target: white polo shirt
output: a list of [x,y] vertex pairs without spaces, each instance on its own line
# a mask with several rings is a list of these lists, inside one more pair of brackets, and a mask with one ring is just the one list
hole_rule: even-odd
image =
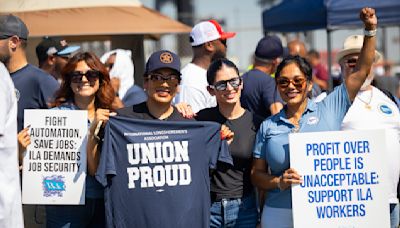
[[215,97],[210,95],[210,94],[207,90],[208,83],[207,81],[206,70],[192,63],[190,63],[181,70],[182,76],[181,74],[180,92],[175,96],[174,103],[175,104],[182,102],[188,103],[191,107],[194,113],[206,108],[214,107],[217,105]]

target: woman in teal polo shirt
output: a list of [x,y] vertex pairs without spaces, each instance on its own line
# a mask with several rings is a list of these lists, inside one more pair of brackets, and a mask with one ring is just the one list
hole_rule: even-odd
[[263,122],[257,135],[254,151],[255,160],[253,164],[252,175],[252,183],[261,190],[267,191],[261,222],[263,228],[273,227],[277,228],[293,226],[291,198],[291,185],[301,183],[301,176],[295,169],[290,167],[288,137],[289,133],[328,131],[340,130],[341,122],[360,88],[367,77],[371,67],[374,57],[376,38],[375,38],[377,22],[374,9],[369,8],[363,8],[360,13],[360,17],[364,24],[366,32],[362,49],[356,66],[353,71],[348,73],[344,83],[338,87],[322,101],[316,104],[307,97],[312,89],[312,69],[310,65],[304,58],[297,56],[285,58],[278,67],[275,78],[277,87],[280,95],[286,104],[281,112],[267,119]]

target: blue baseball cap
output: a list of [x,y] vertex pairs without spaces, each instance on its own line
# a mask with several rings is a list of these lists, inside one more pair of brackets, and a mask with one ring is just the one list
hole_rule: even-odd
[[148,74],[159,69],[166,68],[168,68],[174,70],[180,75],[182,74],[180,72],[181,64],[179,56],[172,52],[167,50],[162,50],[153,53],[148,60],[146,64],[145,73],[146,74]]
[[258,42],[255,52],[255,56],[257,59],[264,60],[272,60],[274,59],[282,56],[284,51],[283,48],[281,40],[276,36],[272,36],[268,35],[264,37]]

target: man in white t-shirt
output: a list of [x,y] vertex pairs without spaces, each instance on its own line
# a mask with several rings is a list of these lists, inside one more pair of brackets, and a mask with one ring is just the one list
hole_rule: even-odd
[[193,57],[192,62],[185,66],[181,71],[181,78],[180,91],[175,98],[174,102],[175,104],[184,102],[190,105],[194,113],[196,113],[202,109],[216,106],[216,102],[215,97],[210,95],[207,89],[208,84],[206,74],[208,68],[212,61],[226,56],[227,39],[234,37],[237,33],[229,32],[224,32],[221,26],[214,20],[207,21],[204,21],[199,23],[194,26],[190,34],[190,40],[194,56]]
[[21,193],[19,177],[18,152],[17,141],[17,102],[15,89],[9,74],[4,65],[0,62],[0,103],[2,106],[0,109],[0,185],[0,227],[11,227],[15,228],[24,227],[22,213]]
[[[397,197],[397,189],[400,173],[400,145],[398,140],[392,140],[400,135],[400,113],[396,103],[379,89],[369,84],[373,81],[374,75],[372,69],[368,77],[362,86],[346,115],[341,126],[343,130],[385,129],[394,130],[394,137],[387,141],[388,150],[385,154],[386,158],[386,163],[388,167],[389,193],[391,227],[398,227],[399,223],[399,200]],[[363,42],[364,37],[360,35],[354,35],[347,38],[344,43],[344,48],[338,53],[337,58],[342,70],[344,78],[356,67]],[[381,54],[375,50],[375,63],[381,58]],[[374,30],[366,31],[366,36],[372,36]]]

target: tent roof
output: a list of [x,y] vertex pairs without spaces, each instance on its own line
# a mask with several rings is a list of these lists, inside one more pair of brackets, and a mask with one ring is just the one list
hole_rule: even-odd
[[93,35],[110,35],[133,34],[155,34],[178,33],[186,33],[190,32],[190,27],[167,17],[155,11],[145,7],[137,0],[66,0],[0,0],[0,13],[12,13],[20,17],[27,25],[31,36],[70,36]]
[[400,0],[359,0],[355,1],[343,0],[314,0],[310,1],[302,0],[284,0],[283,2],[263,12],[263,26],[265,31],[292,32],[304,31],[324,28],[333,30],[336,29],[360,27],[362,23],[359,19],[359,10],[365,6],[375,8],[379,21],[379,26],[388,26],[400,24]]

